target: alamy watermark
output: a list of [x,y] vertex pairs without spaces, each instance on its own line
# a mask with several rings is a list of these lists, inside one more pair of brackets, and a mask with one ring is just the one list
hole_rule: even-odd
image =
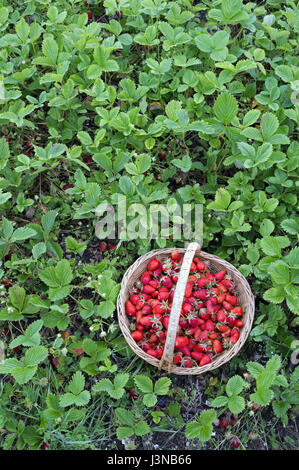
[[127,206],[127,200],[125,196],[119,196],[115,205],[105,202],[101,203],[97,208],[95,213],[99,220],[96,225],[95,230],[96,236],[100,239],[118,239],[122,240],[151,239],[163,238],[177,240],[195,240],[201,242],[203,237],[203,208],[202,204],[184,204],[181,206],[173,199],[166,204],[154,204],[144,205],[140,203],[134,203]]
[[5,359],[5,346],[3,342],[4,341],[0,341],[0,365],[4,363]]
[[290,99],[292,103],[292,104],[297,105],[295,104],[299,103],[299,80],[297,80],[290,83],[291,87],[291,88],[293,91],[291,95]]
[[4,104],[5,100],[5,90],[4,83],[0,75],[0,104]]
[[294,351],[292,352],[290,360],[293,365],[298,365],[299,363],[299,340],[294,340],[291,344],[291,349],[294,349]]

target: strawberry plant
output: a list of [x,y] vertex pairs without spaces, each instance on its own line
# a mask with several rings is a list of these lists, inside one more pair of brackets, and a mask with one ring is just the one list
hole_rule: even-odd
[[157,395],[167,395],[169,388],[171,382],[169,378],[161,378],[153,385],[152,381],[149,377],[137,375],[134,380],[136,385],[141,392],[145,393],[143,400],[143,402],[146,406],[150,407],[154,406],[157,402]]

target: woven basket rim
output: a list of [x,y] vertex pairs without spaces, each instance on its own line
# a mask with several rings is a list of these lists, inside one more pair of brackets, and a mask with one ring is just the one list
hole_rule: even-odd
[[[239,339],[235,345],[224,351],[207,365],[200,367],[185,368],[172,364],[169,371],[167,366],[163,364],[162,369],[174,374],[183,375],[198,375],[218,368],[226,363],[240,351],[246,341],[251,329],[254,317],[255,303],[253,294],[246,278],[229,262],[217,256],[203,251],[198,251],[199,258],[206,262],[211,263],[215,262],[219,265],[219,269],[213,268],[215,272],[221,269],[227,269],[227,272],[233,277],[238,289],[243,289],[246,301],[239,302],[242,307],[247,309],[242,317],[246,316],[246,321],[240,332]],[[150,259],[155,257],[162,259],[174,251],[178,251],[185,254],[186,248],[166,248],[151,251],[137,258],[133,264],[128,268],[123,277],[120,290],[117,301],[118,320],[122,332],[128,344],[137,355],[155,367],[159,368],[160,360],[153,357],[144,352],[140,346],[133,340],[129,326],[129,320],[125,310],[125,301],[128,299],[127,292],[133,285],[138,277],[132,281],[136,275],[136,270],[145,268]]]

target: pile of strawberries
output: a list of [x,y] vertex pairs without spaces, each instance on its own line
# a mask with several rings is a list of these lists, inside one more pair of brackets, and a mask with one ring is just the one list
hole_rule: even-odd
[[[195,256],[192,262],[184,297],[175,344],[174,358],[173,363],[185,367],[196,367],[208,364],[225,349],[229,348],[238,341],[240,328],[245,324],[240,318],[243,313],[242,307],[238,305],[238,299],[236,295],[236,287],[225,270],[214,273],[210,271],[205,263]],[[183,258],[179,252],[174,251],[168,259],[161,261],[157,259],[153,259],[148,263],[147,270],[143,273],[130,292],[130,297],[125,303],[126,313],[130,319],[131,336],[141,348],[152,357],[160,359],[163,353],[166,338],[173,298]]]

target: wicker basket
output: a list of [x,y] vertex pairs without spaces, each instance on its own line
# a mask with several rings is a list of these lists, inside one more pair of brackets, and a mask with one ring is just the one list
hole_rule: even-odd
[[[232,265],[226,261],[216,256],[204,252],[200,250],[200,246],[196,243],[192,243],[186,248],[176,248],[175,250],[184,254],[184,258],[175,292],[171,311],[168,331],[165,346],[164,353],[161,360],[152,357],[142,350],[133,339],[129,327],[129,319],[126,314],[125,309],[125,301],[128,300],[130,290],[146,269],[149,262],[152,258],[164,259],[173,252],[174,248],[154,250],[138,258],[130,267],[126,272],[123,278],[117,303],[118,317],[121,330],[127,342],[134,352],[143,359],[155,367],[166,370],[170,373],[185,375],[197,375],[217,368],[224,364],[237,354],[244,344],[248,336],[252,326],[255,306],[253,294],[247,281],[243,275]],[[178,325],[179,317],[187,280],[189,273],[191,262],[195,254],[214,272],[225,269],[231,277],[238,289],[238,303],[243,309],[243,319],[244,325],[241,330],[239,339],[236,344],[229,349],[225,350],[209,364],[201,367],[183,368],[172,363],[174,347],[174,342]],[[175,308],[176,301],[180,304]]]

